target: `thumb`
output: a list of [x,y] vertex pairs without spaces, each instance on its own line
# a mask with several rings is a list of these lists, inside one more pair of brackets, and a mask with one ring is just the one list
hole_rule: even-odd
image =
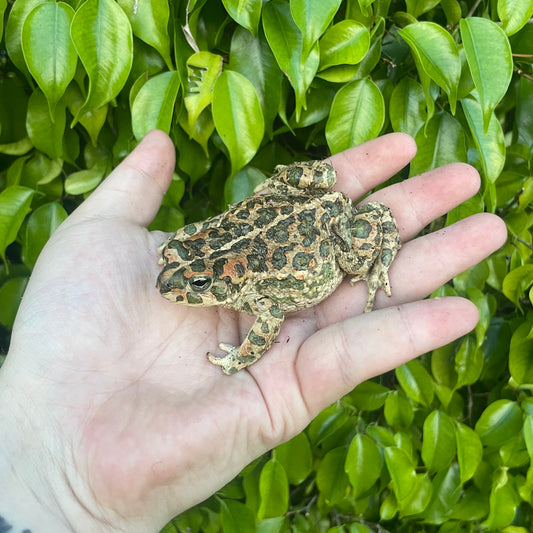
[[175,163],[175,151],[172,142],[168,136],[161,131],[153,130],[147,134],[135,149],[113,171],[71,216],[76,219],[88,217],[124,218],[138,225],[147,226],[154,218],[161,204],[162,199],[171,181]]

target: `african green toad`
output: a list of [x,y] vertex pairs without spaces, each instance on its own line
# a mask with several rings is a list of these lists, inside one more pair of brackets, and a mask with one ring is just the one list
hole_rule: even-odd
[[390,297],[388,270],[400,246],[398,229],[389,209],[380,203],[370,202],[357,209],[345,194],[328,190],[336,181],[334,169],[326,162],[314,161],[276,167],[276,173],[254,191],[253,195],[219,215],[205,221],[187,225],[179,230],[161,246],[163,268],[157,280],[157,286],[164,297],[176,303],[194,306],[209,306],[220,305],[257,316],[241,346],[219,345],[226,353],[222,358],[208,353],[209,360],[222,368],[227,375],[253,364],[268,350],[278,334],[285,314],[315,305],[332,293],[346,274],[351,275],[351,284],[359,280],[367,280],[368,296],[365,312],[372,311],[376,291],[381,287]]

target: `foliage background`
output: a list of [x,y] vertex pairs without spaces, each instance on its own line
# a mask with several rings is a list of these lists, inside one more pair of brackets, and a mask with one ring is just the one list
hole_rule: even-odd
[[505,247],[437,292],[467,296],[478,305],[481,319],[474,333],[362,385],[318,416],[302,434],[254,462],[223,490],[167,525],[166,532],[398,532],[500,531],[515,533],[533,531],[533,321],[532,202],[533,92],[532,64],[533,44],[533,0],[247,0],[96,0],[56,2],[51,0],[0,0],[0,283],[0,350],[5,354],[18,303],[40,250],[57,226],[152,127],[169,131],[177,150],[176,176],[152,227],[170,231],[188,221],[204,218],[245,197],[278,164],[334,153],[389,131],[403,131],[415,136],[420,152],[397,181],[452,161],[466,161],[478,167],[484,184],[478,195],[433,224],[428,231],[482,210],[498,213],[507,223],[510,239]]

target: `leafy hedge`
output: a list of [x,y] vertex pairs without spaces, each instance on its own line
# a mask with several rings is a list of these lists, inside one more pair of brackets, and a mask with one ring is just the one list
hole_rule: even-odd
[[533,283],[532,240],[533,52],[533,0],[290,0],[173,0],[95,0],[58,2],[43,0],[0,0],[0,255],[0,315],[2,351],[6,352],[16,308],[40,249],[57,226],[152,127],[170,132],[177,149],[176,176],[152,227],[171,231],[187,221],[203,218],[246,196],[275,164],[322,157],[392,130],[414,135],[420,149],[408,172],[410,176],[452,161],[468,161],[480,170],[483,182],[481,193],[432,225],[439,226],[483,210],[499,213],[506,220],[511,238],[502,250],[442,288],[438,293],[467,295],[478,306],[481,318],[474,333],[359,387],[319,415],[302,434],[253,463],[213,498],[175,519],[164,531],[282,532],[473,531],[527,532],[533,530],[533,396]]

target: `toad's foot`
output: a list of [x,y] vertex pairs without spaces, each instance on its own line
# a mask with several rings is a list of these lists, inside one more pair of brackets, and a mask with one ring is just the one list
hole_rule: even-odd
[[228,375],[231,375],[239,371],[253,363],[257,360],[257,356],[253,355],[239,355],[239,346],[235,346],[223,343],[219,343],[219,348],[228,353],[221,357],[220,357],[208,352],[207,356],[210,362],[215,365],[221,366],[224,373]]

